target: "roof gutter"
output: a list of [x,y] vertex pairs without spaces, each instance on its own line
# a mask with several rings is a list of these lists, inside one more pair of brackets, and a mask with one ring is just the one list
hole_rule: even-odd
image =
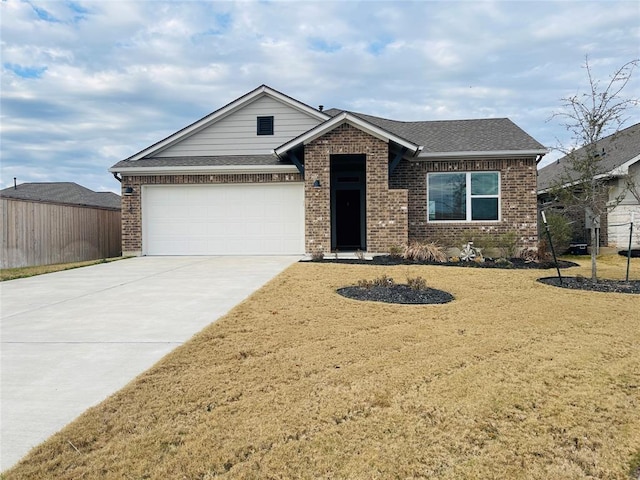
[[295,165],[222,165],[220,166],[176,166],[154,167],[140,167],[136,166],[130,167],[124,167],[108,170],[113,174],[149,176],[161,174],[186,174],[190,175],[197,174],[216,174],[239,173],[243,174],[258,173],[297,173],[298,171]]
[[464,158],[474,158],[479,159],[500,157],[521,158],[535,156],[537,162],[549,151],[545,150],[502,150],[500,151],[468,151],[446,152],[431,152],[421,153],[417,156],[417,160],[450,160]]

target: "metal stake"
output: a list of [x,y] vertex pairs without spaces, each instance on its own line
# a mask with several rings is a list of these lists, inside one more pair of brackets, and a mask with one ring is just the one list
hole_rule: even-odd
[[630,264],[631,252],[632,240],[634,221],[634,212],[630,212],[630,217],[629,240],[627,256],[626,280],[626,282],[629,282],[629,274]]
[[543,221],[551,249],[559,280],[560,285],[564,284],[563,283],[561,274],[558,263],[550,232],[549,226],[546,219],[545,212],[541,211]]

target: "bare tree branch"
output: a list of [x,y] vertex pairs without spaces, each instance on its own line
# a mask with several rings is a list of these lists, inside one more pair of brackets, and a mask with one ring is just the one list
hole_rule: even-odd
[[[557,148],[565,154],[563,170],[554,183],[551,190],[559,203],[569,210],[586,212],[587,219],[592,225],[597,222],[602,215],[619,204],[628,190],[635,196],[640,194],[638,186],[627,182],[622,192],[613,199],[610,199],[610,176],[603,162],[604,151],[599,143],[605,136],[616,135],[627,120],[626,114],[628,110],[640,104],[639,99],[624,97],[623,93],[631,78],[634,71],[640,64],[640,58],[626,63],[615,71],[607,83],[603,84],[594,76],[587,56],[583,67],[586,71],[589,84],[588,92],[562,98],[561,110],[553,114],[551,118],[559,118],[563,127],[573,134],[573,145],[579,145],[578,149]],[[592,278],[597,278],[595,243],[596,245],[595,229],[592,228],[591,236]]]

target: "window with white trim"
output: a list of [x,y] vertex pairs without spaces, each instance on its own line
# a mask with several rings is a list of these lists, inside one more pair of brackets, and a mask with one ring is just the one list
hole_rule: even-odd
[[453,173],[427,173],[427,187],[428,221],[498,221],[500,217],[500,172],[457,172]]

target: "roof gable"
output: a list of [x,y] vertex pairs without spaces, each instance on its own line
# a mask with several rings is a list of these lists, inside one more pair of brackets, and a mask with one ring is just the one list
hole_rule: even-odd
[[[142,158],[146,158],[156,156],[163,156],[161,152],[174,146],[195,134],[208,128],[262,98],[267,97],[287,106],[312,118],[319,122],[325,121],[329,116],[301,102],[279,92],[265,85],[261,86],[248,93],[184,128],[128,158],[127,161],[134,161]],[[168,153],[164,156],[174,156],[174,153]]]
[[[640,161],[640,123],[638,123],[601,139],[598,143],[597,149],[605,154],[600,159],[600,169],[603,176],[618,176],[626,174],[630,166]],[[542,168],[538,172],[538,193],[550,189],[558,177],[565,176],[574,178],[574,173],[569,167],[569,159],[567,155]],[[580,156],[585,154],[585,147],[575,150],[572,155]]]
[[307,144],[339,126],[346,123],[384,141],[392,141],[406,148],[414,154],[418,153],[422,147],[385,129],[366,120],[350,112],[343,111],[335,116],[275,149],[274,153],[279,156],[291,149],[303,144]]

